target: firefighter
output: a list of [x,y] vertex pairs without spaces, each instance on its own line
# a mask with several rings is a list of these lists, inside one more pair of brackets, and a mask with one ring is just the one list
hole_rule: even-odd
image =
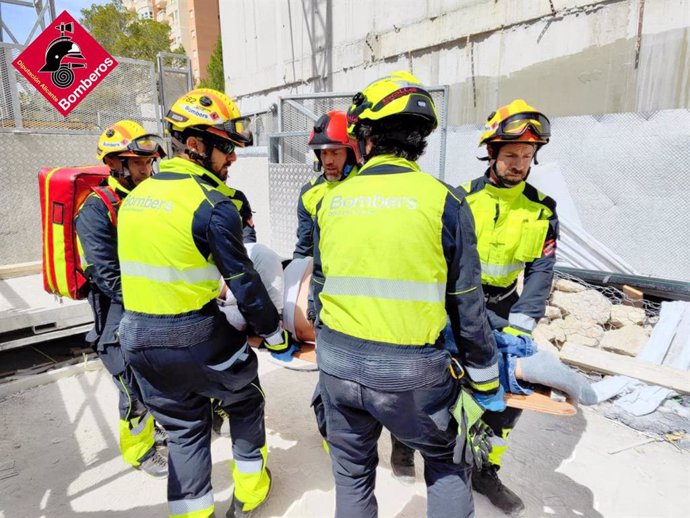
[[177,156],[160,164],[160,173],[143,185],[122,206],[118,230],[125,312],[120,329],[122,346],[140,384],[145,403],[168,432],[169,463],[168,504],[171,518],[199,518],[212,516],[215,508],[211,484],[211,397],[229,417],[233,452],[232,475],[235,487],[228,517],[247,517],[268,498],[272,477],[266,466],[267,454],[264,419],[264,398],[257,372],[257,356],[247,344],[247,332],[231,327],[216,303],[220,290],[218,282],[220,275],[237,299],[238,306],[252,332],[262,336],[269,351],[287,349],[287,335],[279,326],[279,316],[243,246],[242,219],[225,184],[229,168],[236,160],[235,148],[251,144],[251,135],[234,102],[219,91],[203,88],[190,91],[174,103],[164,119]]
[[[537,153],[550,140],[550,124],[548,118],[521,99],[517,99],[490,114],[479,144],[487,148],[489,166],[484,175],[461,186],[474,216],[487,312],[493,328],[512,335],[524,335],[530,338],[537,321],[544,315],[546,303],[550,292],[556,258],[556,243],[558,236],[558,223],[555,201],[526,182]],[[519,496],[502,484],[498,476],[502,456],[507,448],[507,438],[523,411],[508,407],[502,412],[487,411],[482,418],[492,429],[495,435],[494,446],[489,457],[490,464],[473,474],[472,482],[475,490],[487,496],[494,505],[508,514],[519,515],[525,507]],[[517,278],[524,271],[524,285],[521,295],[517,290]]]
[[316,122],[309,138],[308,145],[313,151],[316,157],[319,170],[323,170],[322,174],[313,178],[301,188],[298,204],[297,213],[298,219],[297,242],[293,255],[294,259],[313,256],[313,236],[314,218],[316,214],[316,206],[326,193],[341,182],[356,175],[358,170],[359,156],[355,142],[347,133],[347,117],[344,111],[330,111],[319,118]]
[[[555,201],[526,182],[533,162],[537,163],[537,152],[550,140],[550,124],[548,118],[521,99],[517,99],[490,114],[479,144],[486,147],[490,166],[483,176],[463,186],[475,219],[478,247],[481,263],[483,285],[489,317],[493,327],[514,335],[524,334],[529,336],[539,319],[543,317],[551,287],[556,259],[556,244],[558,236],[558,221]],[[518,496],[502,484],[497,473],[508,444],[504,442],[495,445],[489,458],[491,462],[487,467],[473,475],[473,488],[485,496],[506,513],[519,514],[525,507]],[[486,412],[483,418],[500,440],[505,441],[523,411],[508,407],[502,412]],[[524,271],[524,284],[521,294],[517,293],[517,278]]]
[[336,518],[376,518],[377,505],[374,493],[378,438],[384,425],[407,445],[419,450],[425,460],[429,518],[472,516],[474,509],[470,485],[470,470],[464,456],[453,462],[458,426],[449,411],[459,399],[460,387],[452,376],[450,354],[443,347],[443,330],[449,317],[469,385],[479,394],[496,395],[499,387],[496,346],[486,319],[471,212],[460,194],[421,170],[416,161],[426,148],[426,139],[438,124],[433,98],[412,74],[398,71],[372,83],[354,97],[348,112],[348,133],[355,138],[365,162],[358,175],[327,193],[316,210],[313,281],[320,377],[319,384],[325,408],[327,435],[336,487]]
[[94,325],[85,338],[95,350],[113,379],[119,391],[119,425],[120,447],[125,462],[155,477],[167,476],[167,461],[156,448],[156,442],[163,443],[165,436],[163,431],[155,427],[153,418],[142,402],[139,388],[130,368],[126,366],[118,338],[118,328],[123,311],[120,268],[117,253],[117,215],[121,200],[125,199],[133,188],[151,176],[154,161],[165,156],[160,138],[147,132],[142,126],[132,120],[122,120],[107,128],[99,137],[97,155],[110,169],[110,176],[95,192],[88,196],[78,213],[75,222],[82,267],[89,282],[90,289],[87,297],[94,315]]

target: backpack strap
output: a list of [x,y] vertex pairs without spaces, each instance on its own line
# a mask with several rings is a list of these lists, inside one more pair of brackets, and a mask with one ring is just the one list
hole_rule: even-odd
[[114,227],[117,227],[117,212],[121,203],[121,198],[113,188],[109,186],[100,186],[92,188],[92,191],[102,200],[108,210],[111,222]]

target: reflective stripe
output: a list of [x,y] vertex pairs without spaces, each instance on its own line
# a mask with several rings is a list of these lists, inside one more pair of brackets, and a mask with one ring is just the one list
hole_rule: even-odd
[[278,330],[269,336],[268,335],[265,339],[268,344],[273,346],[283,344],[284,342],[283,332],[281,328],[278,328]]
[[242,347],[236,352],[227,360],[221,363],[212,365],[208,365],[208,367],[214,370],[219,371],[223,371],[227,369],[234,364],[238,360],[242,361],[246,360],[248,356],[247,347],[248,347],[246,342],[243,347]]
[[196,498],[173,501],[169,501],[168,504],[170,515],[175,516],[180,515],[210,508],[214,505],[213,495],[212,491],[210,491],[203,496]]
[[498,364],[496,363],[491,366],[486,368],[476,368],[465,366],[464,367],[472,381],[477,384],[483,383],[488,381],[493,380],[498,378]]
[[416,302],[424,302],[435,303],[445,301],[445,285],[441,283],[430,283],[398,280],[356,277],[326,277],[323,293],[330,295],[361,296]]
[[521,262],[509,264],[495,264],[481,262],[481,271],[483,275],[491,276],[496,277],[500,277],[508,275],[512,273],[525,267],[525,263]]
[[[136,426],[131,428],[130,433],[134,436],[138,435],[145,430],[148,420],[153,419],[152,415],[147,412],[147,413],[140,417]],[[136,418],[131,420],[131,422],[134,422]]]
[[197,283],[207,281],[214,281],[221,276],[215,264],[204,267],[193,268],[182,270],[173,267],[165,266],[158,266],[132,261],[120,261],[121,274],[134,277],[142,277],[151,280],[162,282],[174,282],[178,281],[192,283]]
[[253,461],[239,460],[235,460],[235,464],[239,472],[245,474],[258,473],[262,471],[263,465],[263,459]]
[[521,313],[510,313],[509,318],[509,323],[514,326],[524,329],[528,331],[532,331],[536,324],[536,320],[528,315]]

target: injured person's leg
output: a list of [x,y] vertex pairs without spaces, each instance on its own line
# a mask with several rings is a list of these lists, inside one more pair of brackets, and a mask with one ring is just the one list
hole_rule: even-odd
[[583,405],[592,405],[598,402],[596,394],[585,377],[561,362],[557,357],[546,351],[537,351],[535,354],[517,359],[515,374],[517,379],[554,388],[563,392]]

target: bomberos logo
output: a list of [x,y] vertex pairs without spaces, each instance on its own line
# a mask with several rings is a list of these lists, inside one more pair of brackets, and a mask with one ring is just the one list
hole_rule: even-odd
[[117,61],[104,50],[96,41],[67,11],[63,11],[13,62],[13,66],[65,117],[118,65]]

